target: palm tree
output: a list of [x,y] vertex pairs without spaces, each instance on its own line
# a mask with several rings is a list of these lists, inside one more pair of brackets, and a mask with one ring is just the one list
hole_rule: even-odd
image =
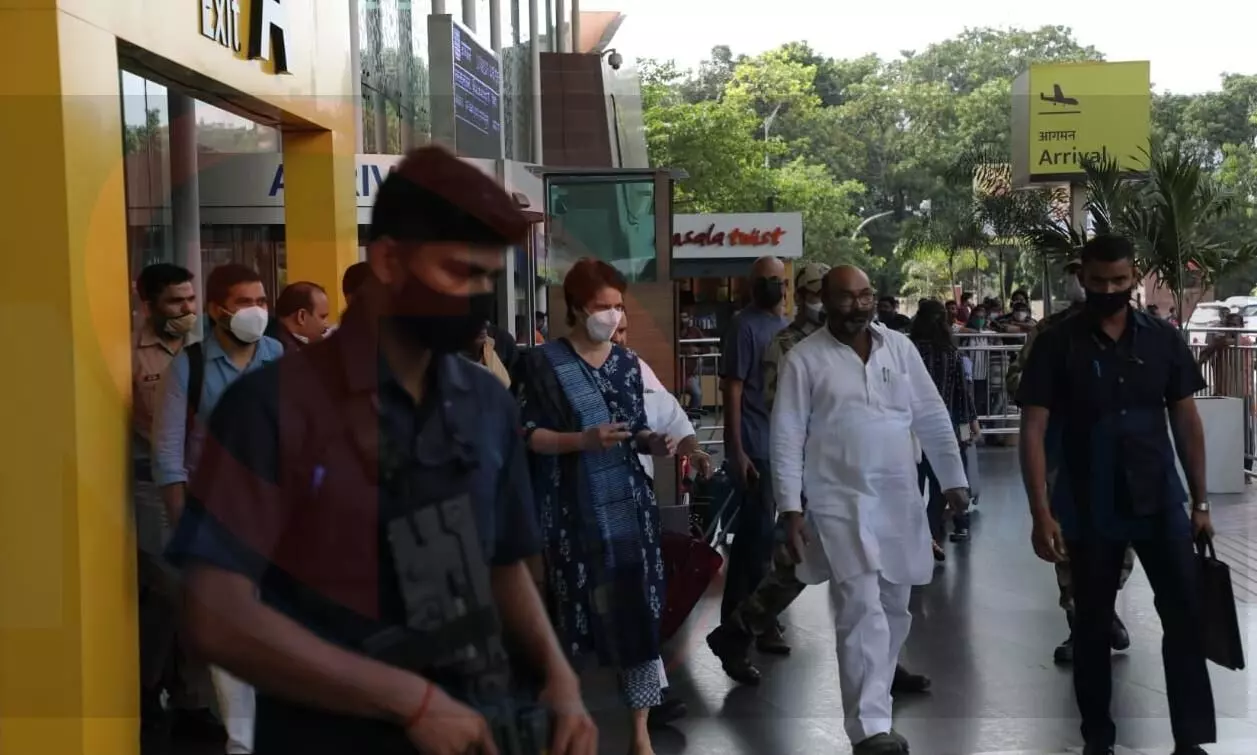
[[1238,244],[1221,233],[1220,222],[1237,209],[1237,198],[1220,187],[1198,158],[1181,144],[1166,148],[1155,148],[1148,153],[1149,172],[1134,189],[1138,198],[1123,209],[1120,224],[1139,246],[1140,268],[1144,273],[1155,273],[1160,281],[1172,291],[1178,312],[1184,312],[1184,292],[1194,284],[1202,289],[1257,258],[1257,244],[1250,240]]
[[924,261],[929,258],[926,268],[937,268],[940,253],[946,262],[947,286],[956,284],[960,273],[965,270],[973,270],[975,287],[987,265],[986,253],[991,241],[974,204],[947,204],[937,208],[927,218],[908,227],[897,250],[910,261],[919,257]]

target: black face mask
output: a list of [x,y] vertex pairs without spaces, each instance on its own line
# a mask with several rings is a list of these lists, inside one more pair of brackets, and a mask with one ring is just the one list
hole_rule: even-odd
[[840,335],[854,335],[869,325],[874,313],[872,309],[862,309],[856,308],[846,312],[836,311],[827,311],[826,320],[827,325],[833,333]]
[[1087,290],[1085,304],[1086,311],[1098,317],[1107,317],[1115,314],[1129,305],[1134,288],[1121,291],[1101,293]]
[[780,304],[784,296],[783,283],[779,278],[759,278],[754,281],[753,288],[753,297],[757,306],[764,309],[771,309]]
[[391,318],[394,331],[412,343],[415,347],[441,354],[453,354],[470,348],[486,322],[491,320],[496,304],[496,296],[493,292],[468,296],[453,296],[435,291],[412,276],[398,296],[398,303]]

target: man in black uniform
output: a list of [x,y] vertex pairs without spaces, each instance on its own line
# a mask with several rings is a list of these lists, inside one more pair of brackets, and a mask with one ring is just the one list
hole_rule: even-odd
[[[210,421],[210,433],[170,555],[186,568],[185,623],[195,646],[210,660],[258,687],[256,755],[532,754],[595,755],[598,737],[524,561],[541,549],[515,402],[493,375],[455,355],[480,329],[493,305],[492,279],[503,266],[504,249],[525,235],[528,223],[495,182],[441,149],[425,148],[408,155],[380,188],[374,208],[368,257],[372,273],[357,291],[340,329],[327,339],[241,379],[224,395]],[[544,710],[523,687],[518,660],[528,661]]]
[[[1083,249],[1081,278],[1087,293],[1083,310],[1040,334],[1025,366],[1016,398],[1022,407],[1020,444],[1022,472],[1034,520],[1032,539],[1037,556],[1052,563],[1068,561],[1074,593],[1074,680],[1086,755],[1112,754],[1117,732],[1110,713],[1111,683],[1110,649],[1115,600],[1127,545],[1132,545],[1152,586],[1163,629],[1163,657],[1176,755],[1203,755],[1201,744],[1215,741],[1216,721],[1200,626],[1193,537],[1212,533],[1206,492],[1203,427],[1192,397],[1205,384],[1182,336],[1171,326],[1132,308],[1130,299],[1135,280],[1132,243],[1123,237],[1104,235],[1090,240]],[[1047,448],[1059,449],[1060,459],[1050,501],[1048,497]],[[1190,520],[1184,504],[1188,499],[1175,466],[1176,447],[1190,487]]]

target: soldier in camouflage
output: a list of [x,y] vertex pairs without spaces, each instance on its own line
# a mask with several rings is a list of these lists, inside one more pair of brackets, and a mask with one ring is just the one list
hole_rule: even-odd
[[[1067,309],[1047,316],[1028,334],[1026,341],[1015,362],[1010,367],[1005,379],[1010,397],[1016,395],[1022,370],[1028,359],[1031,348],[1037,336],[1060,322],[1081,312],[1085,301],[1085,291],[1077,277],[1081,267],[1081,260],[1072,260],[1064,267],[1067,277],[1065,294],[1071,305]],[[1058,585],[1060,606],[1065,613],[1072,634],[1054,650],[1054,659],[1057,663],[1066,664],[1073,662],[1073,638],[1074,600],[1069,565],[1067,561],[1054,564]],[[1114,650],[1125,650],[1130,644],[1129,634],[1119,617],[1115,614],[1111,634],[1111,645]],[[1119,581],[1119,590],[1124,586],[1133,569],[1135,554],[1133,548],[1128,547],[1125,553]],[[1050,496],[1055,476],[1055,470],[1049,453],[1048,486]]]
[[[783,541],[774,549],[772,568],[752,594],[735,609],[727,620],[707,637],[708,645],[722,662],[724,670],[736,681],[746,684],[758,684],[762,674],[751,662],[748,653],[753,640],[760,653],[787,654],[790,648],[780,640],[778,617],[798,596],[806,585],[795,577],[795,565]],[[801,341],[820,329],[825,320],[821,300],[821,282],[830,269],[827,265],[809,262],[801,266],[795,277],[796,315],[793,321],[774,338],[766,351],[762,365],[765,401],[770,412],[776,395],[779,372],[786,354]],[[912,674],[899,666],[895,674],[894,691],[901,693],[925,691],[931,681],[925,676]]]

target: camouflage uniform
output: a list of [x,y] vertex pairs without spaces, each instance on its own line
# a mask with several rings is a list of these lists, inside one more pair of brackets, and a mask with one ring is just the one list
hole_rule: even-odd
[[[771,569],[751,595],[740,604],[728,620],[746,636],[759,636],[775,628],[777,618],[798,596],[806,585],[795,578],[795,567],[782,540],[774,550]],[[765,402],[770,411],[775,397],[780,369],[785,356],[793,347],[818,330],[822,326],[800,315],[778,334],[768,346],[762,365]],[[815,263],[809,263],[801,268],[795,279],[796,292],[804,289],[819,293],[820,281],[829,268]],[[784,532],[778,527],[779,540]]]
[[[1081,312],[1081,305],[1075,304],[1068,309],[1045,317],[1027,337],[1026,342],[1017,359],[1008,372],[1006,379],[1010,395],[1016,395],[1023,366],[1027,363],[1030,350],[1036,337],[1049,328],[1069,317]],[[1072,628],[1074,612],[1073,592],[1068,562],[1054,564],[1059,592],[1059,605],[1065,612]],[[1119,582],[1119,590],[1124,586],[1133,569],[1135,556],[1133,548],[1129,546],[1125,552]],[[1047,477],[1048,493],[1050,499],[1056,475],[1055,455],[1049,449]]]

